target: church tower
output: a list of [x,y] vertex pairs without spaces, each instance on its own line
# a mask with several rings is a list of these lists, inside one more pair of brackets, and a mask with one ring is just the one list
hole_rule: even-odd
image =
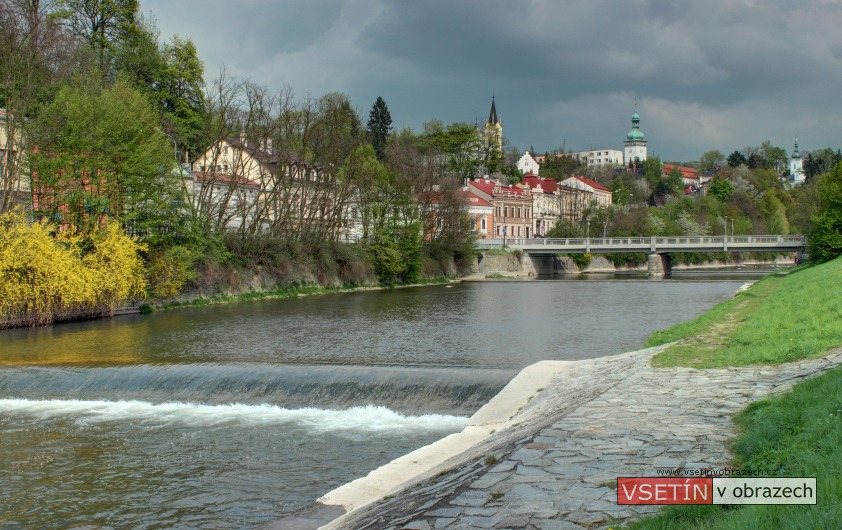
[[502,141],[503,137],[502,132],[502,124],[497,113],[494,96],[492,96],[491,108],[488,120],[485,126],[485,132],[486,140],[491,149],[498,153],[502,153]]
[[639,128],[640,118],[635,105],[635,109],[632,118],[632,130],[627,134],[627,138],[624,142],[624,162],[627,167],[632,164],[638,164],[647,159],[647,141],[644,134]]
[[790,173],[794,183],[802,183],[807,179],[803,167],[803,161],[800,155],[796,136],[794,147],[794,150],[791,157],[790,166]]

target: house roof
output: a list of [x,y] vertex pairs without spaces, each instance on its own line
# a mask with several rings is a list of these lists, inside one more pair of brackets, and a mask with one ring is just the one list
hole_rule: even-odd
[[492,203],[481,198],[468,190],[460,190],[458,193],[464,204],[468,206],[476,206],[493,207]]
[[663,173],[667,175],[671,174],[676,167],[680,171],[683,178],[698,178],[698,169],[669,163],[663,163]]
[[235,177],[229,174],[215,173],[211,173],[199,171],[193,171],[196,181],[207,182],[214,184],[225,184],[234,183],[242,186],[253,187],[258,187],[261,185],[258,182],[240,177]]
[[541,179],[541,178],[533,174],[528,174],[523,177],[523,185],[532,189],[534,189],[540,186],[543,193],[552,193],[559,189],[558,183],[554,180],[550,178]]
[[298,154],[291,152],[282,152],[274,146],[269,147],[265,144],[251,142],[241,137],[233,136],[225,138],[225,141],[234,148],[241,149],[246,152],[259,162],[268,165],[277,164],[282,157],[284,162],[298,164],[307,167],[315,167],[300,158]]
[[611,193],[611,190],[593,180],[582,177],[577,176],[573,176],[573,178],[588,185],[596,190],[607,192]]
[[[492,197],[497,196],[497,197],[509,195],[523,196],[524,190],[516,186],[505,186],[495,181],[484,179],[479,179],[468,182],[470,185],[475,187],[484,193]],[[500,189],[497,194],[493,193],[495,188]]]

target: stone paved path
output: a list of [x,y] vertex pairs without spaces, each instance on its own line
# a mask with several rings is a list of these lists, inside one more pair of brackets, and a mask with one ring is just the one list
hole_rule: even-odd
[[[496,528],[580,530],[584,528],[601,528],[657,509],[649,506],[617,506],[616,491],[612,486],[618,476],[655,476],[658,469],[723,469],[730,459],[725,444],[735,436],[732,416],[753,401],[790,389],[793,384],[842,363],[842,349],[821,358],[774,367],[752,367],[702,370],[682,368],[654,369],[648,364],[653,350],[618,356],[607,362],[596,360],[585,378],[558,377],[546,391],[545,403],[536,405],[544,410],[566,403],[566,389],[575,389],[577,407],[559,407],[564,412],[534,432],[499,446],[487,445],[485,456],[479,455],[448,472],[338,520],[325,528],[384,529]],[[583,397],[582,380],[596,383],[592,395]]]

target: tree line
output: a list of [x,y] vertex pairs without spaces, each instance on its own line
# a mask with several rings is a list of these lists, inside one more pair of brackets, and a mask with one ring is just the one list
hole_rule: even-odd
[[[153,19],[140,15],[137,0],[0,0],[0,103],[6,139],[0,176],[0,215],[25,210],[30,222],[42,222],[60,248],[69,249],[59,236],[82,238],[76,248],[81,258],[95,248],[94,241],[113,224],[140,244],[137,250],[144,265],[147,295],[170,297],[209,270],[222,266],[269,267],[288,281],[300,281],[288,271],[307,268],[322,282],[412,282],[424,277],[455,273],[454,264],[464,266],[471,256],[470,238],[457,193],[463,178],[433,132],[393,131],[388,106],[378,97],[365,124],[346,94],[330,93],[317,98],[296,96],[290,88],[274,90],[223,72],[215,80],[205,81],[204,68],[193,41],[176,36],[162,43]],[[260,199],[242,201],[243,183],[237,167],[209,171],[203,186],[196,186],[188,162],[202,153],[215,157],[214,146],[228,138],[240,138],[248,145],[262,145],[273,161],[250,192]],[[360,238],[352,245],[337,241],[351,216],[359,225]],[[227,222],[233,214],[243,220],[235,228]],[[20,264],[0,263],[5,271]]]

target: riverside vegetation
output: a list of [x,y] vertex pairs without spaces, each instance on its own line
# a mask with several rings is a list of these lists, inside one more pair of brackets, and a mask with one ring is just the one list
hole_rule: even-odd
[[[274,90],[232,76],[225,70],[208,83],[194,42],[177,36],[162,43],[153,19],[141,17],[137,0],[32,2],[0,0],[0,104],[6,140],[0,163],[0,214],[2,218],[0,277],[0,323],[32,325],[107,313],[125,303],[163,304],[200,298],[267,292],[279,296],[302,289],[404,284],[464,274],[474,258],[471,223],[459,193],[464,180],[484,175],[514,184],[523,178],[516,169],[520,150],[490,141],[472,124],[428,121],[421,132],[394,129],[387,103],[378,96],[365,124],[347,95],[333,92],[320,97],[296,97],[289,88]],[[806,184],[792,189],[783,186],[786,152],[765,142],[725,157],[716,150],[704,154],[698,165],[701,172],[722,166],[707,196],[684,196],[679,172],[664,175],[661,161],[654,156],[642,163],[642,173],[585,167],[563,153],[551,153],[539,176],[561,180],[580,173],[614,190],[614,206],[582,205],[574,223],[561,222],[550,235],[718,235],[728,230],[721,220],[731,219],[731,234],[808,232],[814,257],[824,261],[842,252],[842,154],[829,149],[805,154]],[[217,147],[225,139],[263,148],[273,159],[257,182],[242,168],[226,168]],[[54,264],[21,260],[18,253],[38,254],[38,248],[58,259]],[[187,161],[208,152],[201,178],[194,178]],[[126,266],[115,267],[100,246],[112,243]],[[351,216],[360,222],[353,242],[341,242]],[[642,254],[610,257],[617,264],[644,259]],[[684,256],[682,261],[707,260],[710,256]],[[262,199],[239,199],[245,192]]]
[[[823,375],[799,384],[782,396],[752,404],[734,419],[742,434],[733,442],[734,468],[778,470],[779,476],[800,477],[817,477],[817,505],[737,506],[669,506],[653,517],[641,520],[628,526],[634,530],[686,528],[727,529],[760,528],[842,528],[842,459],[838,450],[842,443],[842,368],[837,368]],[[785,275],[771,275],[695,320],[652,335],[647,346],[679,341],[652,359],[656,366],[722,367],[780,363],[820,356],[842,344],[842,299],[836,287],[842,284],[842,257],[819,265],[800,267]]]

